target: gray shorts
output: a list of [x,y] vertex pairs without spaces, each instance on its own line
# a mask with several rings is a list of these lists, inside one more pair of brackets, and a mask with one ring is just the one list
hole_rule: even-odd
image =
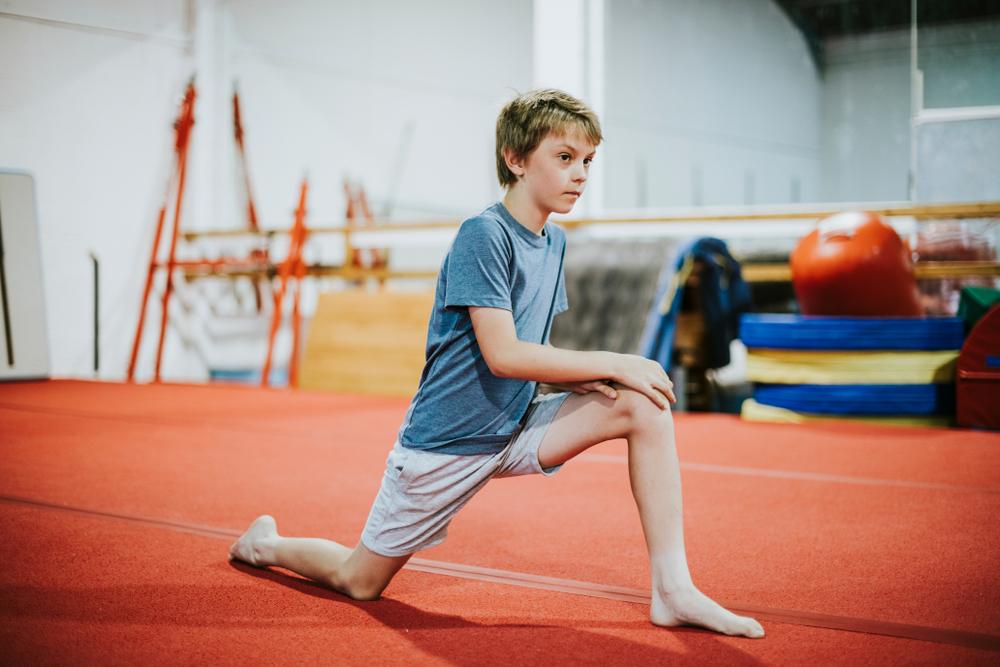
[[480,455],[456,455],[433,453],[403,447],[397,442],[389,454],[380,489],[371,509],[360,540],[370,550],[381,555],[393,557],[406,555],[435,546],[444,541],[450,522],[459,510],[493,477],[508,477],[536,473],[553,475],[561,466],[542,469],[538,461],[538,448],[547,430],[569,393],[539,395],[533,400],[520,431],[501,453]]

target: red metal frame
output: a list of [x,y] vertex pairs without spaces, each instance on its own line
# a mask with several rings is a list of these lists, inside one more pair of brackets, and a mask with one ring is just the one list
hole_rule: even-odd
[[[127,375],[127,382],[133,382],[144,329],[147,308],[157,269],[166,268],[166,286],[162,296],[160,326],[153,381],[159,383],[167,324],[169,317],[169,303],[173,293],[175,271],[179,269],[194,270],[202,269],[210,273],[223,273],[227,270],[269,270],[271,266],[267,249],[254,249],[248,258],[227,257],[209,260],[179,260],[176,256],[177,244],[180,234],[180,223],[186,180],[188,150],[194,121],[194,106],[197,95],[193,78],[188,84],[175,122],[174,167],[169,178],[164,199],[159,211],[147,272],[137,327],[132,347]],[[305,206],[308,184],[303,181],[291,237],[291,243],[288,255],[278,268],[281,281],[279,291],[275,293],[275,307],[269,335],[267,356],[261,384],[267,385],[277,328],[280,324],[282,300],[291,276],[297,279],[293,305],[293,348],[289,374],[291,386],[297,386],[297,364],[301,326],[299,312],[301,283],[306,273],[306,267],[302,260],[302,249],[307,234],[305,224]],[[249,181],[238,95],[234,93],[233,99],[235,136],[240,155],[246,189],[248,224],[252,231],[260,231]],[[174,210],[171,240],[166,260],[160,263],[157,258],[171,196],[174,196]],[[260,282],[255,284],[259,311],[261,306]]]
[[[239,163],[242,173],[242,178],[246,199],[246,209],[248,228],[255,233],[260,230],[250,177],[245,145],[239,94],[235,86],[232,98],[234,137],[239,157]],[[261,311],[263,306],[262,287],[266,282],[260,279],[255,279],[253,283],[257,312]],[[257,261],[265,263],[269,261],[267,246],[263,248],[256,248],[251,251],[251,258]]]
[[278,267],[279,284],[274,293],[274,308],[269,332],[267,354],[261,377],[261,386],[268,386],[275,340],[281,322],[283,300],[291,277],[296,279],[293,304],[292,323],[293,333],[292,350],[289,362],[289,386],[298,387],[298,368],[300,329],[299,307],[302,281],[306,273],[306,266],[302,259],[302,252],[308,233],[305,223],[308,188],[308,179],[303,179],[300,189],[299,200],[291,233],[289,249],[285,259]]
[[175,168],[168,180],[167,190],[158,217],[150,258],[136,333],[131,353],[127,376],[129,383],[134,380],[135,369],[143,332],[148,301],[157,268],[157,256],[168,205],[176,176],[177,186],[173,233],[168,263],[167,288],[163,296],[160,338],[158,344],[154,380],[159,382],[163,342],[165,332],[169,300],[172,289],[172,270],[175,260],[174,256],[179,227],[179,220],[185,184],[187,153],[190,139],[191,129],[194,123],[194,106],[197,95],[193,79],[188,83],[177,119],[174,124],[175,136]]

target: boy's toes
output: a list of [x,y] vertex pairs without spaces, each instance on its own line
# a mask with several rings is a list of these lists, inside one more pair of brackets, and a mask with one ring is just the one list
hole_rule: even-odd
[[744,633],[744,636],[751,638],[761,638],[765,636],[765,632],[761,624],[754,619],[750,618],[746,618],[746,624]]

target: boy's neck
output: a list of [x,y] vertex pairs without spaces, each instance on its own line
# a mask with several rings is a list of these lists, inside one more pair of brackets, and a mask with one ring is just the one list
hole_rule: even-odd
[[536,235],[540,235],[551,212],[540,208],[521,194],[520,190],[515,186],[509,189],[503,199],[502,203],[518,223]]

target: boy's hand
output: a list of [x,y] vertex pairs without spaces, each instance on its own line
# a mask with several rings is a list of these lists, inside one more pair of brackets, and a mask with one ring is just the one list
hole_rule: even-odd
[[564,391],[569,391],[581,395],[593,392],[599,392],[613,400],[617,398],[617,391],[607,382],[599,380],[590,381],[563,383],[545,383],[551,386]]
[[618,383],[624,385],[642,393],[661,409],[667,409],[668,403],[676,403],[676,398],[673,391],[673,385],[666,372],[658,362],[637,355],[619,354],[617,358],[617,368],[613,380]]

